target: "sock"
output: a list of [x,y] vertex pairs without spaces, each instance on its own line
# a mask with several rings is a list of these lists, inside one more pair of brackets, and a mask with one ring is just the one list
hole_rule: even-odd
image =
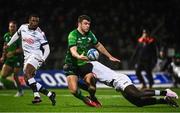
[[40,97],[39,92],[38,94],[38,90],[36,86],[36,80],[34,78],[30,78],[27,83],[28,86],[33,90],[34,96],[35,97]]
[[161,99],[157,99],[156,102],[159,104],[167,104],[167,102],[163,99],[165,98],[159,98]]
[[4,87],[8,89],[15,89],[16,88],[13,81],[11,81],[3,77],[0,77],[0,80],[3,85],[3,87]]
[[82,94],[80,90],[78,89],[76,93],[74,94],[73,95],[79,99],[82,100],[86,99],[85,98]]
[[160,91],[160,95],[162,96],[166,96],[167,91]]
[[90,95],[90,97],[95,98],[95,94],[96,90],[94,89],[95,88],[90,86],[88,89],[88,91]]
[[42,87],[41,87],[39,91],[40,92],[45,95],[49,97],[49,93],[50,93],[46,88]]
[[36,83],[36,87],[38,92],[40,92],[45,95],[49,97],[49,95],[50,97],[52,93],[51,93],[39,83],[37,81]]
[[23,89],[17,75],[14,75],[14,81],[15,79],[14,83],[17,88],[18,92],[22,93],[23,91],[22,92]]
[[160,94],[160,90],[155,90],[155,96],[159,96]]

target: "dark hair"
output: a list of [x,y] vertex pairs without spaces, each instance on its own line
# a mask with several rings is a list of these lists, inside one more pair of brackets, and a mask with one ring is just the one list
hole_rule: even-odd
[[78,18],[78,23],[84,21],[82,20],[86,20],[90,22],[91,22],[91,18],[89,16],[85,15],[80,15]]
[[9,24],[12,23],[17,25],[17,22],[15,20],[11,20],[10,19]]
[[30,20],[32,17],[37,17],[38,18],[40,17],[36,14],[31,14],[29,17]]

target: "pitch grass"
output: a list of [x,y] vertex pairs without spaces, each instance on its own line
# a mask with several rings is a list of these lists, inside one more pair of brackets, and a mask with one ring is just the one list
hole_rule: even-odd
[[[71,95],[67,89],[51,89],[51,90],[56,92],[57,96],[57,102],[56,106],[52,106],[48,98],[47,97],[42,95],[42,103],[41,103],[37,105],[33,105],[31,102],[32,98],[33,98],[31,90],[25,90],[25,95],[22,97],[13,97],[13,96],[16,92],[16,90],[0,90],[0,112],[50,112],[79,112],[83,113],[88,112],[92,113],[93,112],[109,112],[137,112],[150,112],[148,113],[157,112],[178,112],[180,113],[180,108],[174,108],[168,105],[154,105],[143,107],[137,107],[129,103],[121,94],[110,88],[106,88],[108,89],[97,89],[97,95],[98,99],[102,102],[103,106],[102,108],[95,108],[86,106],[83,102],[77,99]],[[175,91],[180,95],[180,89],[172,89]],[[87,92],[83,92],[84,95],[87,95]],[[180,104],[179,100],[176,101]]]

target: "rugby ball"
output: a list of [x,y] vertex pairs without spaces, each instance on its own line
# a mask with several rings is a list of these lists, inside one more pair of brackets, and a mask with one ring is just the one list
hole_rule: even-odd
[[92,48],[89,50],[88,49],[87,55],[88,59],[92,61],[98,60],[99,57],[99,53],[96,49]]

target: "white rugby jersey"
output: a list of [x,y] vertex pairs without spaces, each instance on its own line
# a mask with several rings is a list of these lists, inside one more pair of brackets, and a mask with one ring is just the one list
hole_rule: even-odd
[[42,56],[43,55],[41,49],[40,51],[40,46],[48,43],[44,33],[39,27],[35,30],[32,30],[28,28],[28,25],[30,24],[23,24],[23,26],[22,24],[16,33],[15,36],[19,35],[18,36],[19,39],[19,36],[22,40],[22,46],[25,58],[26,56],[27,58],[30,54],[34,54],[41,58]]

